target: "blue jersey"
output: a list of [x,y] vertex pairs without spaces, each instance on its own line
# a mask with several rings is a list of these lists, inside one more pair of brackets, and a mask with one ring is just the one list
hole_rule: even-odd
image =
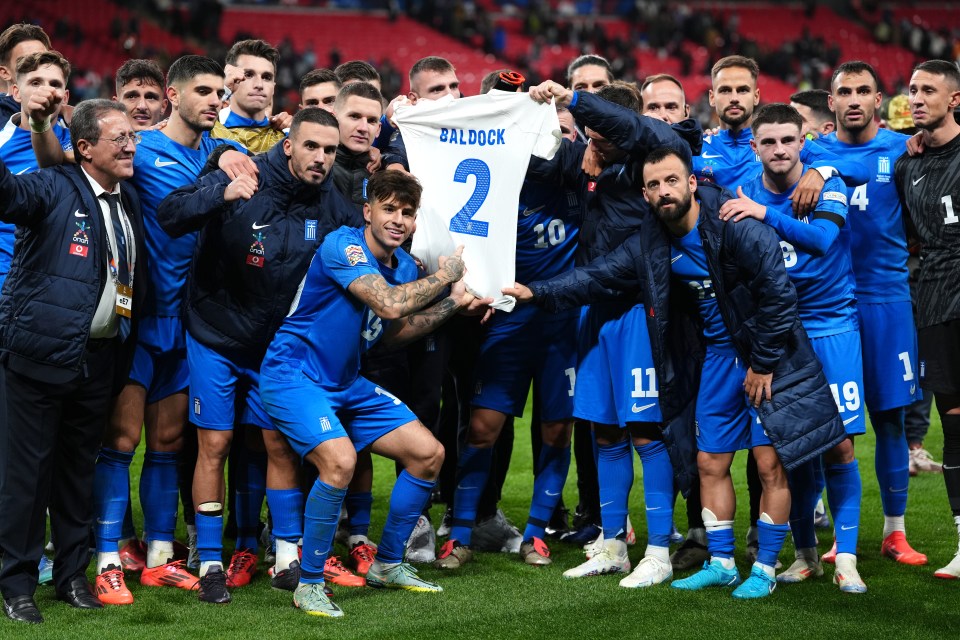
[[145,239],[150,258],[151,296],[144,314],[165,317],[179,317],[181,312],[181,298],[197,238],[196,232],[177,238],[170,237],[158,224],[156,215],[159,204],[173,190],[196,181],[211,152],[219,145],[235,143],[211,138],[205,132],[196,151],[172,140],[161,131],[141,131],[142,140],[134,157],[134,175],[131,181],[139,193],[145,228]]
[[[750,144],[753,137],[752,130],[748,127],[735,134],[728,130],[721,130],[715,135],[704,135],[701,155],[692,157],[694,172],[699,178],[711,181],[735,193],[738,186],[744,186],[762,173],[762,164]],[[857,161],[845,160],[826,148],[808,140],[800,152],[800,162],[817,167],[831,166],[843,177],[854,182],[866,182],[867,176],[861,165]]]
[[416,280],[417,268],[412,258],[400,248],[394,253],[395,266],[391,268],[378,262],[367,245],[363,228],[342,227],[325,238],[309,268],[293,308],[272,340],[261,367],[261,375],[277,380],[299,380],[304,377],[329,390],[346,388],[359,377],[361,352],[379,340],[384,327],[364,303],[347,292],[347,286],[359,277],[370,274],[383,275],[389,282],[398,283]]
[[[0,157],[10,172],[16,175],[35,172],[40,168],[31,144],[31,133],[18,127],[14,120],[18,122],[21,116],[19,112],[12,116],[0,132]],[[16,225],[0,221],[0,284],[2,284],[9,270],[13,254]],[[72,150],[69,131],[58,124],[53,124],[53,130],[65,152]]]
[[[810,337],[822,337],[856,329],[855,287],[850,257],[850,232],[844,223],[836,239],[823,256],[817,257],[795,245],[787,233],[778,229],[787,272],[797,291],[799,316]],[[764,187],[761,175],[742,187],[746,196],[785,217],[795,220],[790,199],[796,184],[783,193],[773,193]],[[847,219],[846,189],[840,178],[830,178],[823,187],[815,211],[828,213]],[[810,222],[806,215],[799,222],[806,224]]]
[[851,256],[856,284],[857,301],[875,303],[910,301],[907,261],[908,255],[906,235],[900,200],[893,177],[893,164],[905,150],[905,142],[908,136],[881,128],[872,140],[862,145],[853,145],[840,142],[834,132],[820,139],[819,143],[836,154],[855,159],[869,169],[870,179],[868,183],[848,190],[850,215],[848,221],[851,234]]
[[716,293],[713,287],[712,279],[708,271],[707,261],[698,228],[699,225],[681,238],[671,238],[671,270],[674,276],[695,292],[700,315],[704,323],[704,335],[709,349],[726,353],[730,355],[736,355],[730,335],[723,321],[716,299]]

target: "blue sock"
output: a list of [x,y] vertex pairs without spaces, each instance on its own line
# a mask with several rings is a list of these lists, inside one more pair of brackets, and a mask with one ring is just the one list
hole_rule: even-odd
[[196,512],[195,524],[197,531],[197,547],[200,563],[207,562],[223,563],[222,554],[223,520],[222,510],[206,513]]
[[611,445],[598,445],[598,465],[599,491],[602,527],[605,541],[625,537],[629,495],[633,481],[633,464],[631,447],[628,439]]
[[303,495],[299,488],[285,489],[272,489],[266,488],[266,498],[272,516],[273,524],[272,532],[275,538],[296,544],[303,535],[303,522],[304,502]]
[[669,540],[673,527],[673,468],[665,445],[661,440],[634,447],[641,458],[643,473],[643,488],[645,502],[649,545],[661,547],[669,547]]
[[757,521],[758,535],[758,546],[757,563],[765,565],[772,568],[776,566],[779,553],[783,546],[785,540],[790,531],[790,526],[787,524],[770,524],[761,519]]
[[454,497],[452,526],[449,540],[456,540],[465,545],[469,545],[472,537],[472,530],[476,520],[477,505],[484,490],[489,476],[493,453],[493,448],[479,448],[464,444],[460,452],[457,473],[457,485]]
[[827,484],[828,501],[834,521],[834,526],[838,553],[845,553],[856,554],[858,535],[858,529],[862,497],[862,481],[859,471],[858,462],[854,459],[851,463],[827,465],[825,469]]
[[364,492],[348,491],[345,502],[348,521],[349,533],[351,536],[358,535],[367,536],[369,529],[373,500],[372,493],[368,491]]
[[[128,490],[128,496],[127,507],[124,515],[121,533],[121,540],[131,539],[136,537],[136,533],[133,521],[132,508],[132,498],[130,495],[130,491]],[[128,488],[129,490],[129,479],[128,477]]]
[[816,547],[817,543],[814,522],[814,512],[817,501],[815,467],[812,461],[803,464],[788,472],[788,477],[791,496],[791,507],[789,519],[789,525],[796,549],[806,549]]
[[252,451],[243,446],[237,458],[239,465],[235,478],[235,511],[237,523],[237,531],[236,550],[246,549],[256,553],[259,545],[258,534],[261,513],[266,490],[266,473],[267,457],[265,452]]
[[[129,502],[129,469],[133,459],[133,452],[123,452],[101,447],[95,468],[94,483],[94,497],[96,545],[98,552],[118,552],[118,542],[121,538],[122,523],[126,507]],[[11,513],[5,517],[12,517]]]
[[733,558],[735,546],[735,539],[732,524],[716,528],[712,528],[708,525],[706,529],[707,546],[710,553],[711,557],[722,558],[728,559]]
[[555,447],[544,443],[541,448],[538,464],[538,472],[534,480],[533,495],[527,523],[523,535],[524,540],[528,540],[534,537],[545,538],[545,528],[560,498],[566,478],[570,463],[571,451],[570,447]]
[[870,418],[876,434],[875,465],[884,515],[889,516],[901,516],[905,513],[907,501],[907,491],[909,483],[909,452],[904,430],[904,408],[871,413]]
[[317,478],[307,498],[304,517],[303,556],[301,562],[301,582],[321,584],[324,582],[324,566],[335,536],[341,508],[347,492],[347,488],[339,489],[327,484]]
[[376,556],[377,561],[389,564],[402,562],[406,548],[406,544],[431,494],[436,481],[416,478],[404,469],[397,478],[391,494],[389,509]]
[[149,541],[173,541],[179,505],[178,462],[179,455],[175,452],[163,452],[146,450],[140,482],[140,498],[144,513],[144,540]]

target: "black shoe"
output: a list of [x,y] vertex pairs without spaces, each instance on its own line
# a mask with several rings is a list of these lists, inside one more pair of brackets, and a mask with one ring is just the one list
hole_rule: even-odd
[[231,596],[227,588],[227,578],[225,573],[219,568],[213,568],[200,578],[199,585],[198,597],[201,601],[218,604],[225,604],[231,602]]
[[300,564],[298,560],[293,560],[287,569],[274,573],[271,578],[271,586],[273,589],[294,592],[299,583],[301,572]]
[[4,607],[5,613],[11,620],[33,624],[38,624],[43,622],[43,618],[31,595],[22,595],[13,597],[4,600]]
[[68,604],[72,607],[80,609],[102,609],[103,605],[93,592],[92,588],[85,575],[79,575],[70,580],[68,590],[64,593],[59,593],[58,598]]

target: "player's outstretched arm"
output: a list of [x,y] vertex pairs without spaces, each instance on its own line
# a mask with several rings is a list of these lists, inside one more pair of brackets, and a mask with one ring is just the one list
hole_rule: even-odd
[[165,232],[173,237],[179,237],[202,228],[211,218],[227,211],[231,203],[240,199],[249,199],[257,189],[257,179],[244,174],[232,179],[223,171],[217,171],[201,177],[194,183],[175,190],[162,200],[157,211],[157,220]]
[[40,172],[18,176],[14,176],[0,159],[0,221],[15,224],[29,225],[44,217],[48,212],[48,204],[44,195],[53,191],[46,172]]
[[466,270],[461,256],[463,249],[462,244],[450,257],[440,257],[440,268],[434,274],[402,285],[392,286],[379,274],[368,273],[357,278],[350,283],[347,288],[350,293],[371,309],[376,315],[385,320],[396,320],[421,310],[432,301],[449,285],[461,280]]
[[31,143],[40,168],[75,162],[75,156],[73,151],[64,151],[61,144],[52,127],[54,117],[63,102],[64,96],[64,90],[52,87],[40,87],[34,93],[29,100],[25,108],[28,116],[31,132]]

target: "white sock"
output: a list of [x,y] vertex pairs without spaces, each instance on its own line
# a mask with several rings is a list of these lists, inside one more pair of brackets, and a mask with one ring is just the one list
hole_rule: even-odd
[[851,563],[855,567],[857,558],[855,554],[845,553],[838,553],[836,557],[836,566],[841,568]]
[[687,535],[687,539],[692,540],[702,545],[706,546],[706,532],[705,528],[701,527],[693,527],[688,530]]
[[822,495],[818,500],[814,511],[815,515],[825,514],[825,507]]
[[905,532],[905,527],[904,516],[891,516],[885,515],[884,517],[883,538],[885,538],[894,532]]
[[287,570],[291,563],[298,560],[298,545],[294,542],[276,539],[276,555],[275,566],[277,571]]
[[220,571],[223,571],[223,567],[222,562],[212,561],[201,562],[199,576],[205,576],[209,571],[215,567]]
[[114,566],[122,569],[122,563],[118,551],[112,552],[100,552],[97,556],[97,573],[100,574],[104,572],[108,566]]
[[754,566],[760,567],[769,578],[775,578],[775,568],[772,566],[764,564],[759,562],[755,562]]
[[656,546],[647,544],[644,556],[647,557],[654,557],[666,564],[670,564],[669,553],[669,547]]
[[716,562],[720,563],[723,568],[727,570],[735,569],[735,562],[734,558],[730,557],[730,558],[711,556],[711,563]]
[[348,546],[351,550],[356,544],[370,544],[368,537],[364,535],[352,535],[348,537]]
[[146,567],[153,568],[172,562],[174,558],[173,541],[162,541],[154,540],[147,543],[147,562]]

